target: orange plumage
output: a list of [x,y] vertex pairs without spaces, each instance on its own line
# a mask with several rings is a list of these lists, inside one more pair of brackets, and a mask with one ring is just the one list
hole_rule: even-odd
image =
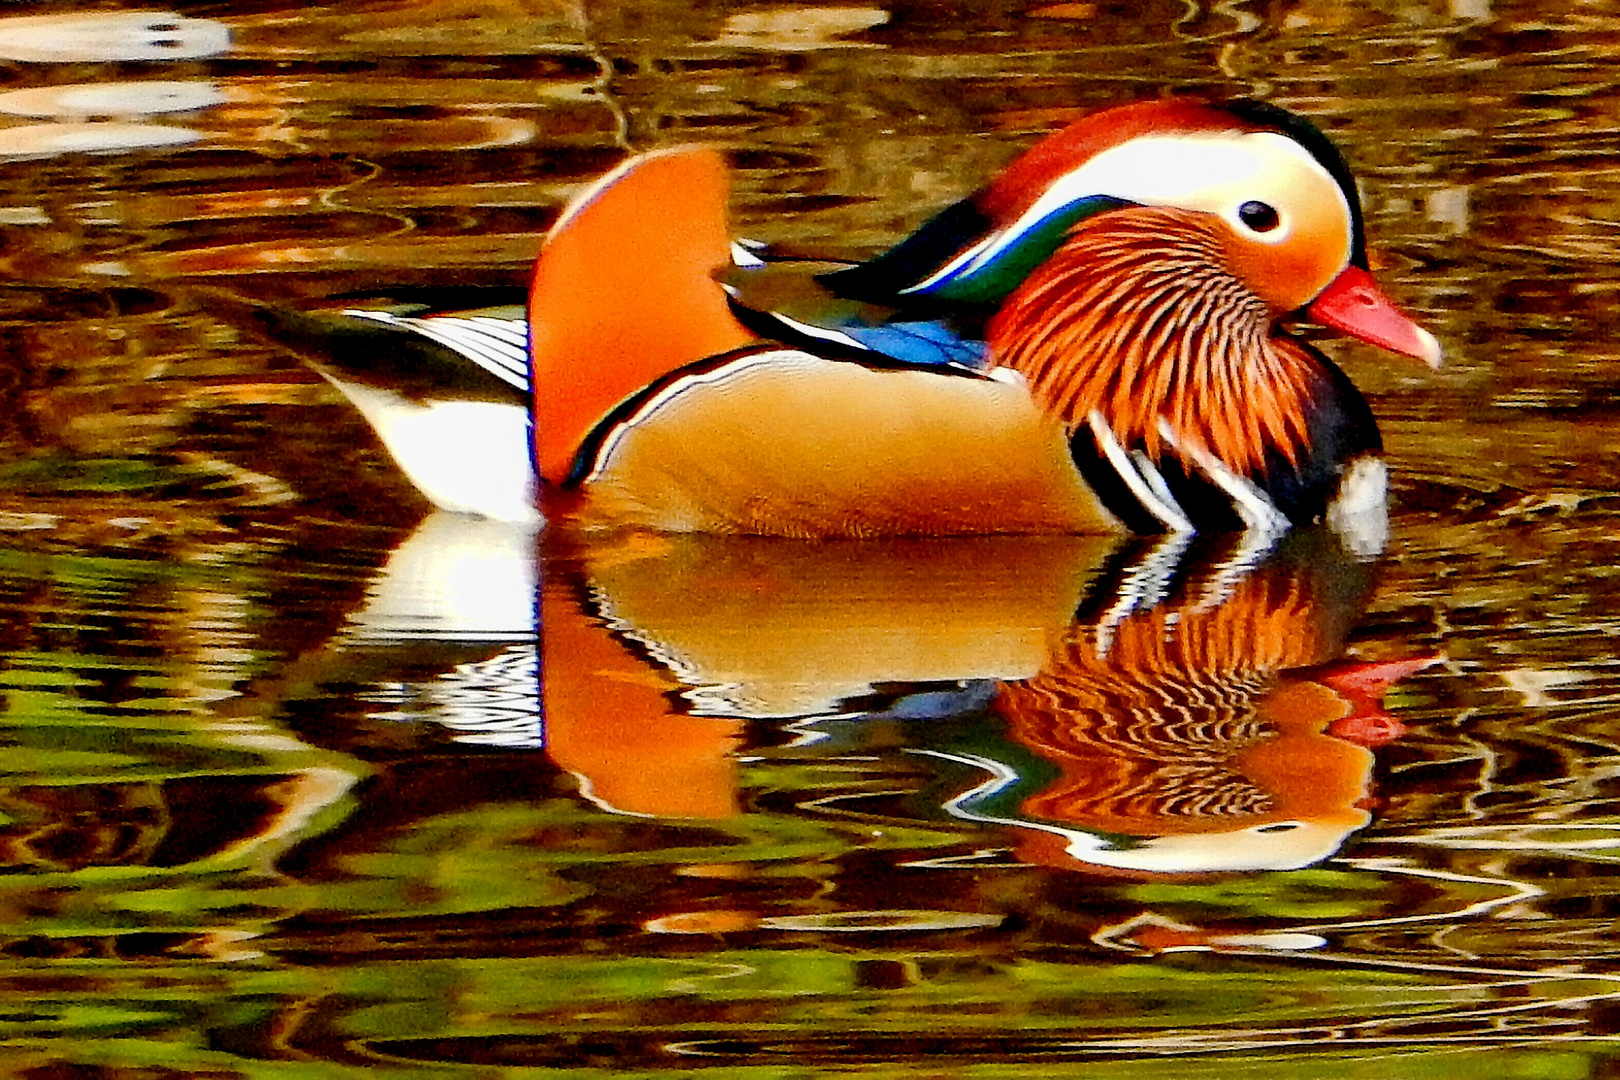
[[731,316],[725,297],[714,281],[715,271],[731,262],[725,210],[730,187],[723,157],[712,149],[687,148],[634,158],[633,167],[615,171],[574,202],[552,229],[534,272],[529,305],[537,470],[551,483],[562,481],[585,434],[622,398],[683,364],[745,345],[756,339]]
[[1268,450],[1297,465],[1298,447],[1307,441],[1304,406],[1321,374],[1319,363],[1289,338],[1273,336],[1267,307],[1225,268],[1217,227],[1205,216],[1157,207],[1113,211],[1088,220],[1008,298],[989,325],[988,336],[995,360],[1028,376],[1036,399],[1072,427],[1083,423],[1091,412],[1100,411],[1124,446],[1142,446],[1155,461],[1166,452],[1156,421],[1162,416],[1179,435],[1197,439],[1241,475],[1264,468]]

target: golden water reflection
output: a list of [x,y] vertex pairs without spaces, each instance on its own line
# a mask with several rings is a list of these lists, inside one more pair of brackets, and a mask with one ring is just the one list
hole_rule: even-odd
[[[1275,553],[1220,542],[1190,553],[1181,539],[1121,550],[1117,541],[1097,538],[1022,538],[822,544],[743,539],[644,537],[571,553],[551,564],[543,613],[547,752],[605,808],[632,814],[723,819],[740,813],[737,759],[748,719],[790,719],[808,747],[826,738],[816,719],[901,727],[904,751],[978,771],[983,781],[933,807],[961,820],[993,826],[1019,858],[1049,866],[1159,876],[1305,867],[1326,858],[1367,821],[1373,753],[1403,730],[1379,705],[1389,685],[1435,658],[1334,665],[1370,588],[1373,568],[1344,553],[1332,535],[1290,537]],[[951,720],[991,716],[999,726],[993,744],[953,745]],[[914,688],[888,702],[885,687]]]

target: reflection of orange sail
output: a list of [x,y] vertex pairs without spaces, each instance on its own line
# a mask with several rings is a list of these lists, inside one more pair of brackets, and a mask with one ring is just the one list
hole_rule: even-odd
[[674,708],[675,681],[631,652],[561,586],[547,586],[543,603],[543,673],[547,753],[556,764],[580,777],[589,796],[613,809],[630,813],[669,817],[721,818],[736,812],[734,751],[740,722],[689,715]]

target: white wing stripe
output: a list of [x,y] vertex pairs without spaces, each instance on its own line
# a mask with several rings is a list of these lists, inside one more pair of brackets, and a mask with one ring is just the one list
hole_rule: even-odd
[[1088,415],[1088,423],[1097,444],[1131,492],[1148,512],[1170,530],[1177,533],[1190,533],[1196,530],[1180,506],[1172,499],[1167,502],[1157,495],[1136,468],[1130,457],[1120,444],[1100,412],[1094,411]]
[[1180,438],[1166,419],[1161,416],[1158,421],[1158,431],[1169,444],[1191,459],[1198,468],[1232,500],[1234,508],[1248,529],[1277,534],[1288,531],[1290,521],[1275,505],[1265,491],[1246,478],[1236,474],[1200,442],[1193,438]]
[[473,316],[466,321],[515,346],[526,349],[528,340],[527,319],[506,319],[489,316]]
[[444,317],[421,319],[399,320],[403,325],[466,356],[508,382],[520,374],[526,384],[527,356],[526,346],[515,348],[505,340],[482,331],[468,320]]
[[746,354],[711,370],[680,376],[652,395],[630,416],[614,425],[601,441],[595,453],[590,471],[585,478],[586,483],[594,482],[610,466],[619,446],[628,433],[654,416],[673,401],[695,387],[723,383],[739,376],[758,366],[788,363],[821,363],[818,358],[797,350],[776,349]]
[[864,351],[874,351],[856,339],[840,331],[808,324],[791,318],[779,312],[770,312],[773,318],[792,329],[808,337],[841,344]]

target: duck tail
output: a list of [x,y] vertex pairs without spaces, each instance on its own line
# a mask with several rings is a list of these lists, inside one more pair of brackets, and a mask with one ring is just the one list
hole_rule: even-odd
[[540,476],[554,484],[563,481],[585,436],[616,403],[664,374],[703,357],[744,346],[756,339],[735,320],[713,273],[731,262],[727,224],[728,170],[720,153],[710,148],[684,147],[644,154],[628,160],[574,199],[550,231],[535,265],[529,301],[531,377],[535,403],[535,463]]

